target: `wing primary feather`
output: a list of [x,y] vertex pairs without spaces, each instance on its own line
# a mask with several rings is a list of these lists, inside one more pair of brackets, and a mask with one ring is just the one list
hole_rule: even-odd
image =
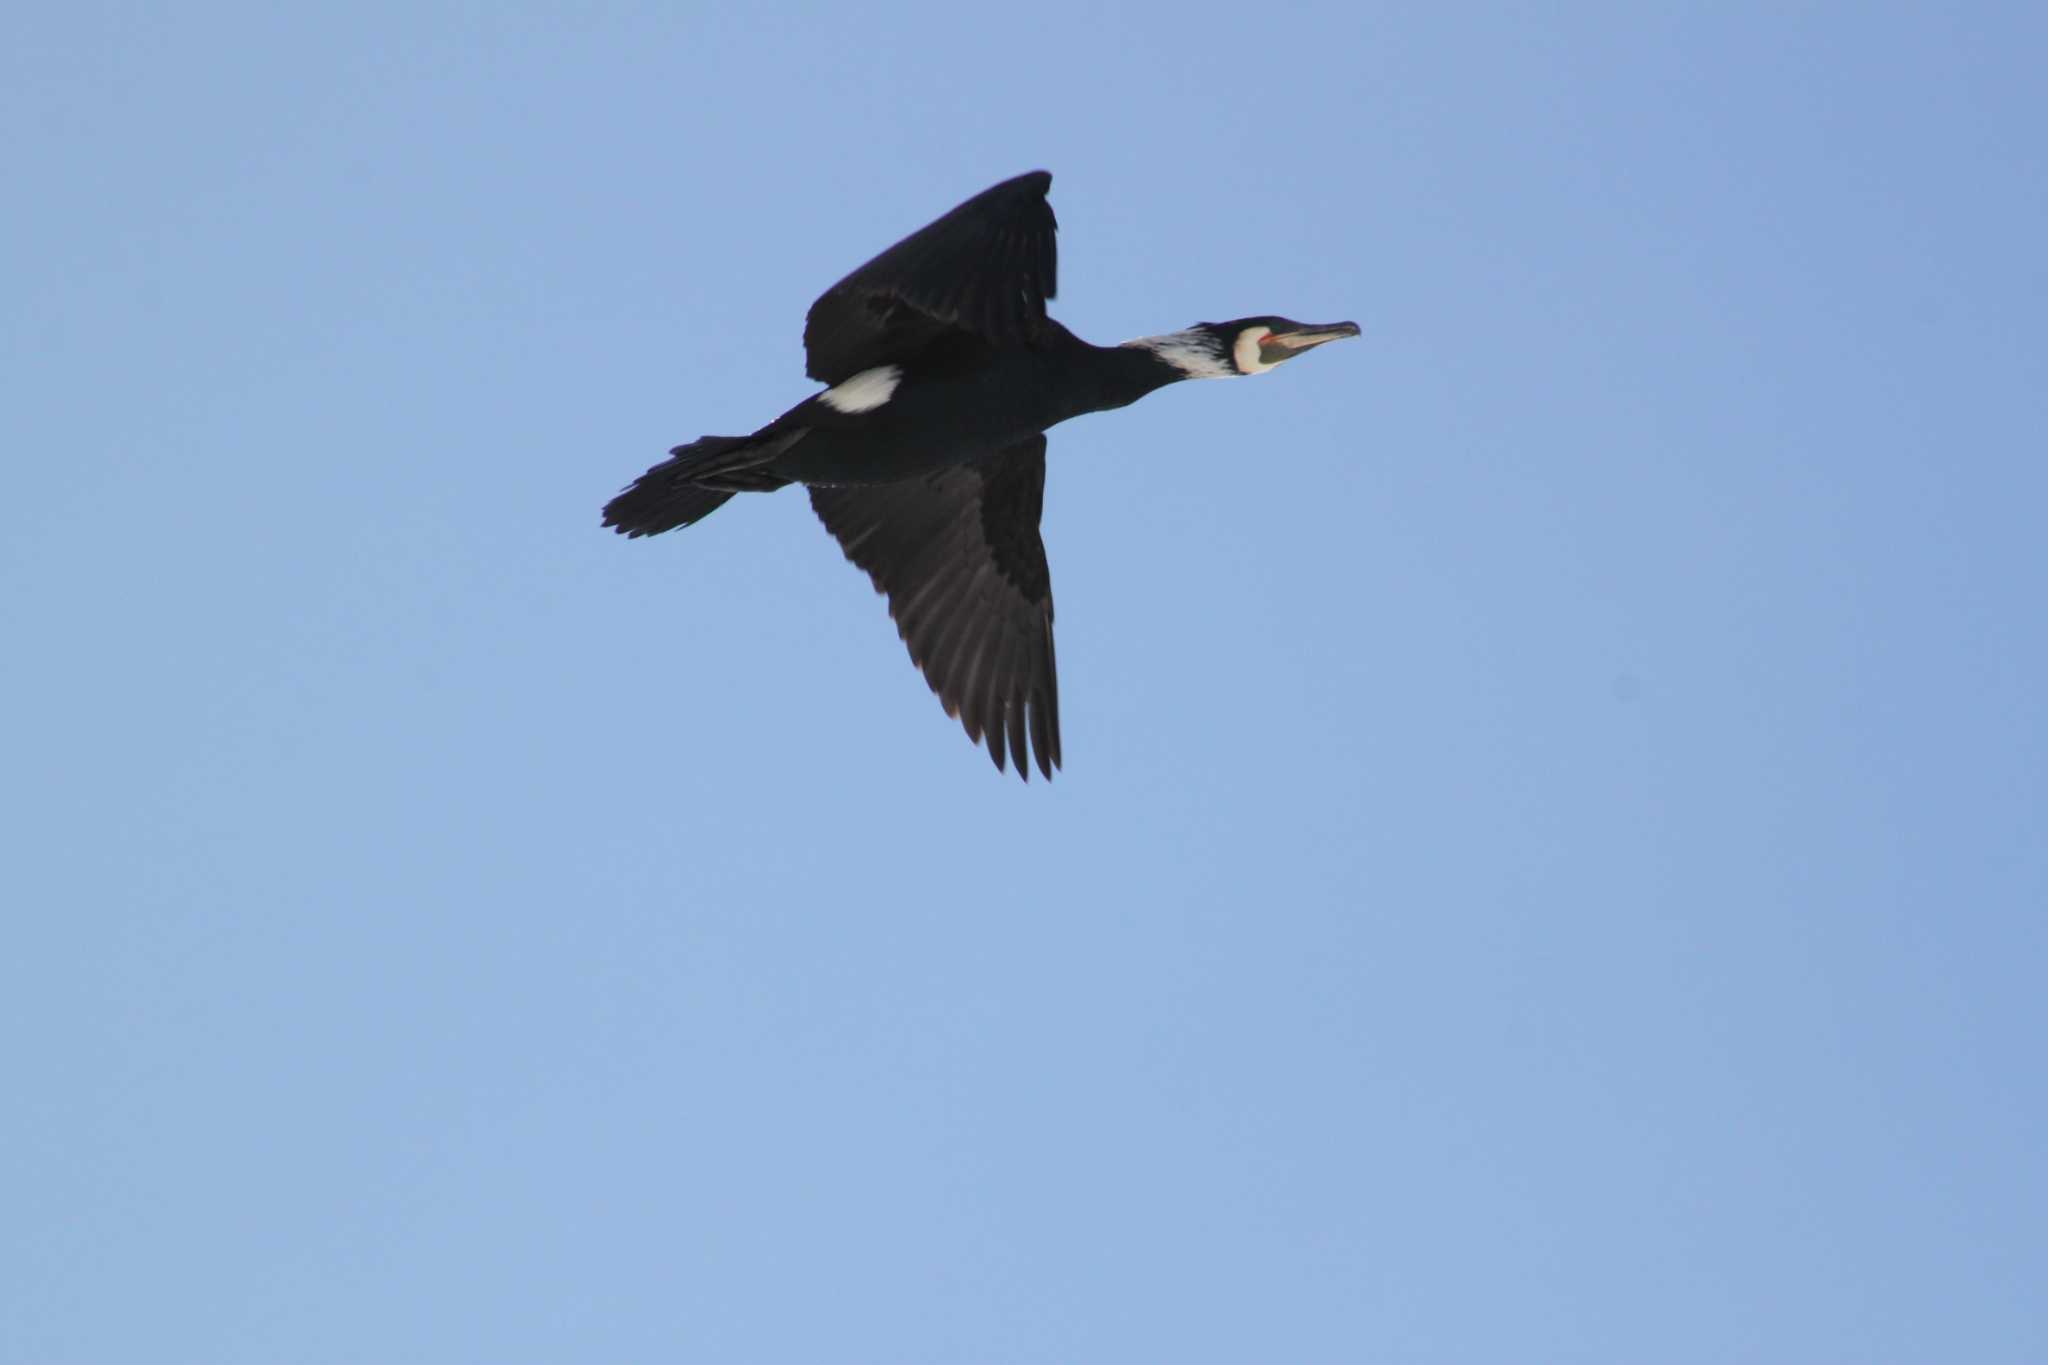
[[1000,700],[1001,714],[1007,733],[1008,744],[1019,778],[1027,782],[1030,766],[1026,737],[1026,708],[1032,685],[1028,660],[1021,671],[1018,666],[1022,652],[1019,641],[1009,632],[1005,632],[1005,656],[1001,672],[1005,679],[1005,686]]
[[1007,743],[1007,727],[1004,714],[1005,701],[1009,692],[1007,634],[1000,621],[992,617],[983,646],[986,662],[982,688],[984,720],[990,746],[997,753],[997,767],[1001,770]]
[[[1042,769],[1048,756],[1053,767],[1062,766],[1061,744],[1058,709],[1056,661],[1051,609],[1048,603],[1044,621],[1044,655],[1041,662],[1043,719],[1046,743],[1040,749]],[[1050,781],[1051,771],[1046,768],[1045,775]]]
[[1029,691],[1011,697],[1007,710],[1010,749],[1019,777],[1028,782],[1030,762],[1026,733]]
[[987,710],[980,684],[987,661],[988,649],[987,632],[983,623],[968,610],[961,615],[969,624],[959,643],[960,664],[948,679],[948,692],[957,699],[970,736],[978,742],[984,733]]

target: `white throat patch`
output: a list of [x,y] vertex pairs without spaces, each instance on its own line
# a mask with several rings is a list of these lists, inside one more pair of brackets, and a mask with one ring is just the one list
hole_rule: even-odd
[[1233,377],[1238,373],[1216,352],[1214,339],[1207,333],[1190,330],[1155,336],[1138,338],[1120,344],[1124,347],[1151,350],[1163,360],[1181,370],[1190,378]]
[[900,366],[885,365],[860,372],[838,385],[826,390],[817,397],[826,405],[843,414],[856,414],[874,410],[888,402],[901,380],[903,372]]
[[1234,343],[1234,357],[1239,369],[1247,375],[1262,373],[1275,368],[1276,364],[1263,362],[1260,356],[1260,342],[1271,333],[1271,328],[1262,325],[1244,329]]

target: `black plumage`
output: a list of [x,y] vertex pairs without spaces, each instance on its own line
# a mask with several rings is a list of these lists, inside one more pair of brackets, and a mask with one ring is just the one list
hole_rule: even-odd
[[900,634],[949,714],[957,714],[970,737],[987,743],[1000,768],[1007,737],[1009,757],[1022,769],[1027,765],[1026,728],[1045,776],[1060,759],[1049,571],[1038,529],[1043,497],[1046,438],[1038,434],[990,459],[945,468],[925,477],[878,485],[821,485],[810,488],[811,505],[848,555],[887,597]]
[[604,523],[632,537],[695,523],[737,493],[807,484],[815,511],[846,552],[884,594],[909,652],[946,708],[1002,769],[1009,760],[1024,777],[1031,759],[1048,779],[1061,759],[1049,572],[1040,535],[1047,428],[1081,413],[1119,407],[1177,379],[1258,374],[1317,344],[1359,332],[1353,323],[1308,326],[1277,317],[1246,318],[1103,348],[1082,341],[1045,314],[1056,289],[1056,221],[1046,197],[1052,177],[1039,170],[996,185],[868,261],[822,294],[806,316],[807,374],[829,387],[747,437],[705,437],[676,449],[605,506]]
[[1046,302],[1056,295],[1056,219],[1047,201],[1051,174],[1038,170],[994,186],[860,266],[820,296],[807,314],[804,338],[808,377],[835,386],[863,370],[916,354],[950,331],[964,332],[994,345],[1029,345],[1037,340],[1046,324]]

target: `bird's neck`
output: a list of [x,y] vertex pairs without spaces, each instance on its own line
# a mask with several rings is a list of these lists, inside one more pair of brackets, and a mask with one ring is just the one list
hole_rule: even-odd
[[1215,333],[1205,329],[1189,329],[1171,333],[1138,338],[1122,343],[1120,348],[1148,353],[1173,371],[1174,379],[1236,377],[1240,372],[1221,351]]
[[1111,347],[1088,346],[1088,368],[1095,382],[1093,397],[1089,410],[1105,410],[1125,406],[1166,385],[1196,376],[1186,365],[1177,363],[1168,347],[1174,339],[1172,335],[1159,338],[1145,338]]

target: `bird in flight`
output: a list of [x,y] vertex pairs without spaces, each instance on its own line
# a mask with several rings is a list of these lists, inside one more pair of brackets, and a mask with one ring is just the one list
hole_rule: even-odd
[[1360,334],[1355,322],[1311,325],[1269,315],[1209,324],[1102,348],[1081,340],[1045,313],[1056,284],[1056,221],[1047,197],[1051,174],[1036,170],[990,187],[859,267],[816,299],[806,318],[807,375],[826,387],[748,436],[706,436],[674,449],[604,507],[603,523],[630,537],[653,535],[700,521],[736,494],[804,484],[823,524],[884,595],[909,653],[946,709],[1003,770],[1007,756],[1027,781],[1027,758],[1049,780],[1061,757],[1049,573],[1040,533],[1047,429],[1080,414],[1119,408],[1177,380],[1259,375],[1321,343]]

